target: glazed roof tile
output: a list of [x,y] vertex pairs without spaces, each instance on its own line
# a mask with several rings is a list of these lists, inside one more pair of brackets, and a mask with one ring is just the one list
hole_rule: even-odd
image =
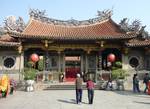
[[16,39],[12,37],[8,34],[3,34],[5,35],[0,36],[0,41],[3,41],[12,42],[16,41]]
[[0,36],[0,46],[10,46],[8,47],[15,46],[19,46],[21,44],[18,42],[16,42],[16,39],[7,34],[3,34],[5,35]]
[[43,22],[38,20],[32,19],[25,29],[22,33],[11,32],[11,35],[12,33],[14,37],[30,38],[55,39],[74,39],[72,40],[81,39],[122,39],[135,37],[135,34],[127,34],[123,31],[121,30],[119,26],[110,19],[108,19],[104,21],[95,23],[96,24],[86,25],[75,26],[57,25],[51,24]]

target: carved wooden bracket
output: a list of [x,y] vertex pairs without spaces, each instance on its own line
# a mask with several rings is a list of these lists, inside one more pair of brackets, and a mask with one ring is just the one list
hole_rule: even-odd
[[23,48],[21,44],[18,48],[18,53],[21,54],[22,52],[22,50]]
[[48,40],[45,40],[45,47],[48,48]]

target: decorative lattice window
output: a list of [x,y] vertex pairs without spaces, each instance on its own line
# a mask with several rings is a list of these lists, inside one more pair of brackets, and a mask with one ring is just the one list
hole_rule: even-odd
[[11,68],[15,65],[15,61],[16,61],[15,57],[11,57],[9,56],[7,57],[8,56],[4,57],[4,59],[3,64],[5,68]]
[[138,57],[133,56],[133,57],[130,58],[129,61],[130,66],[136,68],[139,66],[139,61]]

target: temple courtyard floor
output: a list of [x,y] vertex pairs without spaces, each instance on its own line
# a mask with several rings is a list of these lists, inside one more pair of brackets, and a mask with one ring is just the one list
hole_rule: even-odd
[[82,102],[80,105],[75,103],[75,91],[73,90],[50,90],[42,91],[44,90],[40,91],[29,92],[21,91],[17,91],[12,95],[10,95],[6,98],[0,98],[0,109],[150,109],[150,95],[146,95],[141,92],[140,94],[138,93],[136,94],[131,91],[109,91],[99,90],[95,90],[94,102],[92,105],[88,103],[87,95],[87,91],[85,90],[83,91],[83,95]]

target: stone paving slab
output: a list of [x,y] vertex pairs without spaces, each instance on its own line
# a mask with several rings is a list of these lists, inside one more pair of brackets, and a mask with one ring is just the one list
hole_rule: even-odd
[[139,93],[135,94],[130,91],[111,91],[95,90],[94,103],[95,104],[89,105],[88,102],[87,95],[87,91],[85,90],[83,91],[83,95],[82,104],[80,105],[76,104],[75,99],[75,91],[73,90],[49,90],[47,91],[40,91],[30,92],[18,91],[13,94],[15,95],[10,95],[6,98],[4,98],[0,99],[0,109],[150,109],[150,95],[146,95],[142,93],[138,94]]

